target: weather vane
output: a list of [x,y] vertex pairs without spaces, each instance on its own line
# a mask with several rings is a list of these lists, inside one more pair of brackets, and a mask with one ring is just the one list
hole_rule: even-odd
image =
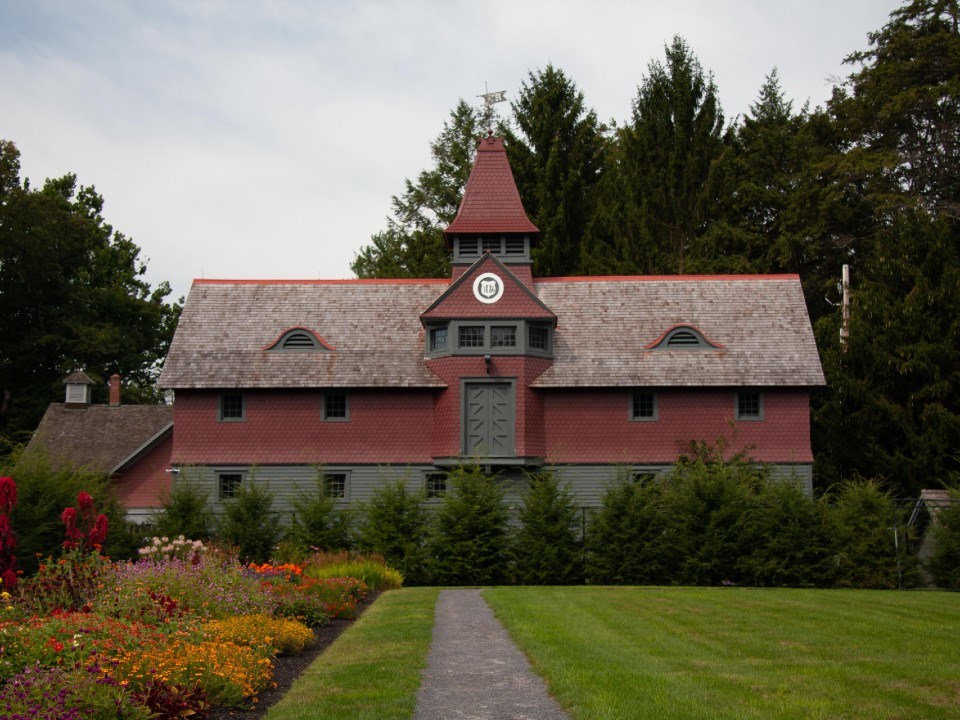
[[505,95],[506,91],[498,91],[490,92],[485,81],[485,93],[476,97],[483,98],[484,108],[484,118],[488,125],[488,133],[492,135],[493,130],[492,125],[495,112],[493,109],[494,104],[507,101]]

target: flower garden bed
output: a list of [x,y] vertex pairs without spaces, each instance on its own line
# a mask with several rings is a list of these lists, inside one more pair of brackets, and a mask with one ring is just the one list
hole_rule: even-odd
[[[82,493],[77,507],[63,514],[67,540],[59,557],[45,559],[37,573],[25,580],[5,575],[0,610],[0,716],[25,720],[82,720],[145,719],[257,717],[338,634],[369,598],[369,587],[356,577],[325,577],[317,568],[324,559],[309,558],[303,565],[243,565],[232,552],[184,539],[154,538],[136,562],[114,563],[100,554],[99,546],[106,531],[105,519],[95,513],[90,497]],[[0,546],[3,564],[12,569],[14,542]]]

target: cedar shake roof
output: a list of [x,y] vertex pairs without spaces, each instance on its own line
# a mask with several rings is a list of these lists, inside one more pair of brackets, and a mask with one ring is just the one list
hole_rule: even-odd
[[[557,318],[552,366],[533,383],[533,387],[816,386],[825,384],[798,276],[780,276],[560,278],[534,281],[535,297]],[[446,387],[426,366],[424,330],[419,319],[452,286],[446,280],[316,281],[207,281],[195,281],[187,300],[159,384],[168,388]],[[332,349],[313,352],[281,352],[265,349],[280,333],[292,327],[303,327],[322,337]],[[691,325],[718,347],[714,349],[673,349],[649,347],[666,332],[679,325]]]
[[91,405],[80,408],[63,404],[51,404],[46,411],[27,448],[27,452],[43,449],[54,466],[67,464],[109,474],[114,474],[172,432],[174,407],[165,405]]
[[[446,387],[423,363],[425,343],[419,316],[450,283],[446,280],[262,281],[195,280],[190,291],[160,377],[161,388],[313,388],[342,387]],[[331,349],[312,352],[286,352],[267,349],[280,333],[297,326],[317,334]]]
[[462,202],[454,220],[444,231],[445,238],[457,234],[532,234],[539,233],[538,228],[527,217],[508,161],[502,137],[487,137],[480,140],[476,158],[466,185]]
[[[553,365],[534,382],[532,387],[657,386],[817,386],[825,383],[798,276],[749,276],[570,278],[534,281],[538,297],[558,315]],[[720,347],[716,349],[673,349],[648,347],[668,330],[679,325],[691,325]]]
[[[422,320],[475,319],[522,319],[555,321],[556,317],[516,275],[493,254],[487,252],[454,281],[451,285],[422,315]],[[474,295],[473,284],[476,277],[489,271],[500,277],[504,286],[503,295],[497,303],[486,304],[479,301]]]

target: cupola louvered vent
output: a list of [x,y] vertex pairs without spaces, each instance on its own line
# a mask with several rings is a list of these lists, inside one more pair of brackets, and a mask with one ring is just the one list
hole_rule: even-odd
[[525,252],[525,238],[517,238],[512,237],[506,238],[505,249],[505,255],[523,255]]

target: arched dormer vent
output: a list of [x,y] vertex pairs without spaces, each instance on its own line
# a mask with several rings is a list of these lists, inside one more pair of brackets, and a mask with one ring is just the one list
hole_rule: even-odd
[[291,352],[326,352],[332,349],[326,342],[315,333],[302,327],[295,327],[284,332],[271,344],[265,348],[270,351]]
[[723,346],[709,341],[699,330],[690,326],[676,326],[666,332],[647,348],[660,349],[713,349],[722,348]]

